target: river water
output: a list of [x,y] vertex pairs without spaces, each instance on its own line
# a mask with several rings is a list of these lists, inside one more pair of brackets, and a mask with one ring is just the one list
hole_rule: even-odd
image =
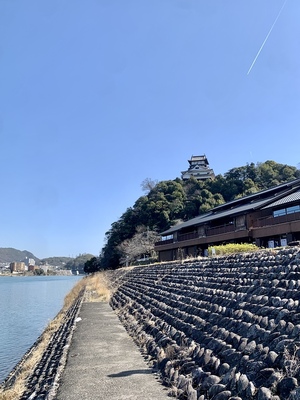
[[33,277],[18,276],[8,277],[0,276],[0,384],[26,352],[33,344],[43,331],[47,325],[57,314],[62,309],[64,298],[67,294],[81,277],[77,276],[31,276]]

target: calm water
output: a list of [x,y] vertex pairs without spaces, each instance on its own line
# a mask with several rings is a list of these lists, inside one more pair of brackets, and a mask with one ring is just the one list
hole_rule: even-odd
[[47,325],[49,321],[53,319],[63,306],[64,297],[81,277],[76,276],[30,277],[0,277],[0,382],[2,382],[12,369],[20,360],[24,354],[32,345]]

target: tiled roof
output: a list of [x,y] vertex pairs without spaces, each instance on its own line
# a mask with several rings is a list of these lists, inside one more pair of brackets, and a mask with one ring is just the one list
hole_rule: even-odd
[[296,179],[273,187],[268,189],[262,190],[262,191],[251,194],[244,197],[233,200],[221,205],[214,208],[214,210],[221,209],[229,206],[233,206],[232,207],[236,204],[240,202],[249,202],[253,200],[262,196],[264,196],[265,199],[267,195],[273,196],[272,195],[272,193],[285,190],[290,190],[294,185],[299,186],[300,184],[300,179]]
[[265,209],[268,208],[275,207],[287,204],[292,202],[299,201],[300,201],[300,190],[296,192],[295,192],[276,201],[270,204],[269,203],[266,207],[262,207]]

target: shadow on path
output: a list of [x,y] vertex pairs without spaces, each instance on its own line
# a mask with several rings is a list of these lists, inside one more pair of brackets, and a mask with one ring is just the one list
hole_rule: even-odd
[[111,374],[107,375],[108,377],[113,378],[124,377],[133,375],[138,374],[152,374],[152,371],[148,369],[141,369],[137,370],[133,370],[123,371],[115,374]]

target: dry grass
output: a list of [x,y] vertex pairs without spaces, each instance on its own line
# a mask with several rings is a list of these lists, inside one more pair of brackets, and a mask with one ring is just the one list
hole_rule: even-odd
[[86,278],[84,278],[77,282],[75,286],[72,289],[66,296],[64,300],[63,310],[65,310],[69,308],[74,302],[77,298],[80,292],[85,288],[86,284]]
[[171,360],[174,360],[176,357],[176,351],[174,347],[172,345],[168,344],[164,350],[165,354],[165,356]]
[[48,325],[41,336],[39,342],[26,357],[16,378],[15,382],[11,388],[6,390],[0,387],[0,400],[18,400],[26,388],[26,383],[28,379],[41,359],[47,347],[52,336],[59,328],[64,321],[66,314],[66,312],[76,299],[81,291],[86,285],[85,279],[80,280],[66,296],[62,310],[60,312]]
[[13,388],[5,391],[1,389],[0,394],[0,400],[15,400],[20,398],[25,389],[24,385],[18,381],[19,382],[16,382]]
[[85,279],[86,283],[85,301],[90,302],[108,302],[111,295],[111,291],[108,278],[106,272],[100,272],[91,276],[90,276]]

